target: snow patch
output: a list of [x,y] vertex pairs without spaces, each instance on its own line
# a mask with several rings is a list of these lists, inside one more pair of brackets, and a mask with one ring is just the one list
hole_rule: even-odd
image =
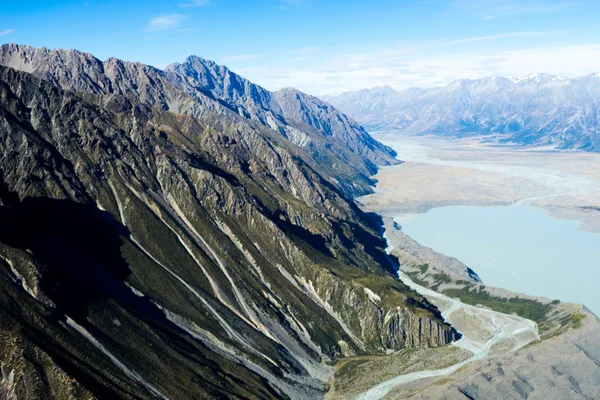
[[364,290],[365,293],[371,302],[377,303],[381,301],[381,300],[380,296],[376,294],[371,290],[369,288],[365,287]]

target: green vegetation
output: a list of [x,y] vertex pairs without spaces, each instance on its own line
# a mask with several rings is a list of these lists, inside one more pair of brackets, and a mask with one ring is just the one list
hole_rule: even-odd
[[406,274],[416,283],[421,286],[429,287],[430,283],[426,280],[419,278],[419,277],[427,272],[429,268],[429,263],[419,264],[410,263],[408,266],[411,270],[405,270],[403,269]]
[[415,267],[416,268],[422,273],[420,274],[422,274],[426,273],[429,268],[429,264],[427,263],[423,264],[420,264]]
[[448,275],[437,273],[435,274],[430,275],[431,278],[433,278],[434,283],[430,285],[430,288],[437,291],[439,288],[439,286],[445,283],[446,284],[452,283],[452,280]]
[[373,275],[352,281],[369,289],[381,297],[381,301],[377,304],[383,309],[386,310],[398,307],[410,307],[412,312],[418,317],[424,317],[435,318],[433,314],[433,310],[424,307],[422,296],[413,291],[409,291],[402,282],[389,276],[379,276]]
[[428,287],[430,286],[430,282],[426,280],[422,279],[421,279],[416,276],[418,274],[414,274],[415,276],[408,275],[411,277],[412,281],[421,286],[429,288]]
[[542,331],[543,329],[543,323],[546,321],[547,315],[553,308],[556,303],[543,304],[538,301],[516,297],[510,298],[504,298],[492,296],[487,292],[477,287],[470,286],[459,289],[447,289],[442,292],[448,296],[458,298],[465,303],[473,305],[480,305],[501,312],[508,314],[515,314],[532,320],[538,323]]
[[583,326],[583,321],[586,316],[578,312],[576,312],[559,320],[560,327],[546,334],[541,336],[541,340],[547,340],[554,337],[558,336],[566,331],[570,328],[577,330]]
[[573,329],[577,329],[581,328],[582,325],[582,321],[587,317],[583,314],[579,313],[575,313],[571,316],[569,321]]
[[[423,274],[426,274],[429,269],[429,264],[425,263],[426,264],[419,264],[411,267],[418,271],[413,270],[405,271],[406,274],[416,283],[421,286],[432,289],[437,291],[441,285],[445,283],[448,284],[453,283],[452,278],[446,274],[440,273],[433,273],[425,275],[426,280],[422,278]],[[461,280],[454,283],[462,282],[464,284],[469,284],[469,282]]]

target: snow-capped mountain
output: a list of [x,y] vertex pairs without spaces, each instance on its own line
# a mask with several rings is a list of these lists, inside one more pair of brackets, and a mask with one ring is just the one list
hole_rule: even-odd
[[330,103],[356,119],[369,130],[399,130],[416,134],[434,134],[456,136],[498,134],[504,134],[504,140],[520,144],[553,144],[560,148],[600,151],[600,73],[576,78],[568,78],[545,74],[532,74],[521,78],[493,77],[475,80],[460,80],[439,88],[422,89],[412,88],[399,92],[387,86],[344,93],[339,96],[326,98]]

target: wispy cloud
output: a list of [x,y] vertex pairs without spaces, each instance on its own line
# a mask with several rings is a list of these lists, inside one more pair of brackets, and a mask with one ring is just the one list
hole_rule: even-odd
[[532,13],[546,13],[559,12],[576,5],[576,1],[552,0],[454,0],[450,6],[455,10],[461,12],[468,12],[474,15],[482,15],[484,20],[490,16],[511,16]]
[[190,2],[181,4],[180,7],[196,7],[209,5],[211,2],[211,0],[193,0]]
[[451,45],[475,42],[494,40],[508,38],[514,38],[536,36],[540,36],[558,33],[558,31],[523,31],[519,32],[511,32],[493,35],[488,35],[473,37],[452,40],[437,42],[432,42],[431,45]]
[[423,50],[449,46],[496,40],[506,39],[557,35],[558,34],[563,34],[569,31],[561,30],[554,31],[526,31],[508,32],[497,34],[468,37],[446,40],[432,40],[412,42],[397,42],[395,48],[384,50],[380,52],[380,56],[385,57],[389,56],[390,54],[399,55],[402,53],[412,54]]
[[220,59],[221,62],[231,62],[248,60],[255,59],[260,57],[260,55],[256,54],[243,54],[239,55],[227,56]]
[[16,31],[13,30],[15,29],[5,29],[7,30],[0,31],[0,36],[8,35]]
[[477,79],[492,76],[521,77],[530,73],[543,72],[565,76],[578,76],[600,71],[600,43],[581,45],[533,47],[499,51],[472,51],[463,49],[450,53],[407,51],[403,49],[393,50],[337,53],[333,53],[327,58],[315,62],[315,58],[309,58],[301,63],[293,64],[287,67],[279,65],[265,68],[238,70],[243,75],[269,89],[275,90],[288,85],[315,95],[336,94],[346,91],[385,85],[389,85],[397,89],[404,89],[412,86],[421,87],[441,86],[459,79]]
[[494,16],[487,16],[481,19],[484,21],[491,20],[497,18]]
[[163,31],[174,29],[179,27],[186,16],[179,14],[170,14],[168,15],[160,16],[150,20],[146,29],[146,31],[150,32],[154,32]]

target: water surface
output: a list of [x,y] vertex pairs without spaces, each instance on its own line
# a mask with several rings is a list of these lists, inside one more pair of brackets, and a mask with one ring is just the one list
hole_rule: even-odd
[[543,209],[515,205],[482,207],[462,206],[441,207],[409,218],[401,216],[397,219],[405,233],[421,244],[447,255],[455,257],[476,271],[484,283],[517,292],[584,304],[596,314],[600,316],[600,233],[585,232],[577,229],[579,222],[550,218]]

